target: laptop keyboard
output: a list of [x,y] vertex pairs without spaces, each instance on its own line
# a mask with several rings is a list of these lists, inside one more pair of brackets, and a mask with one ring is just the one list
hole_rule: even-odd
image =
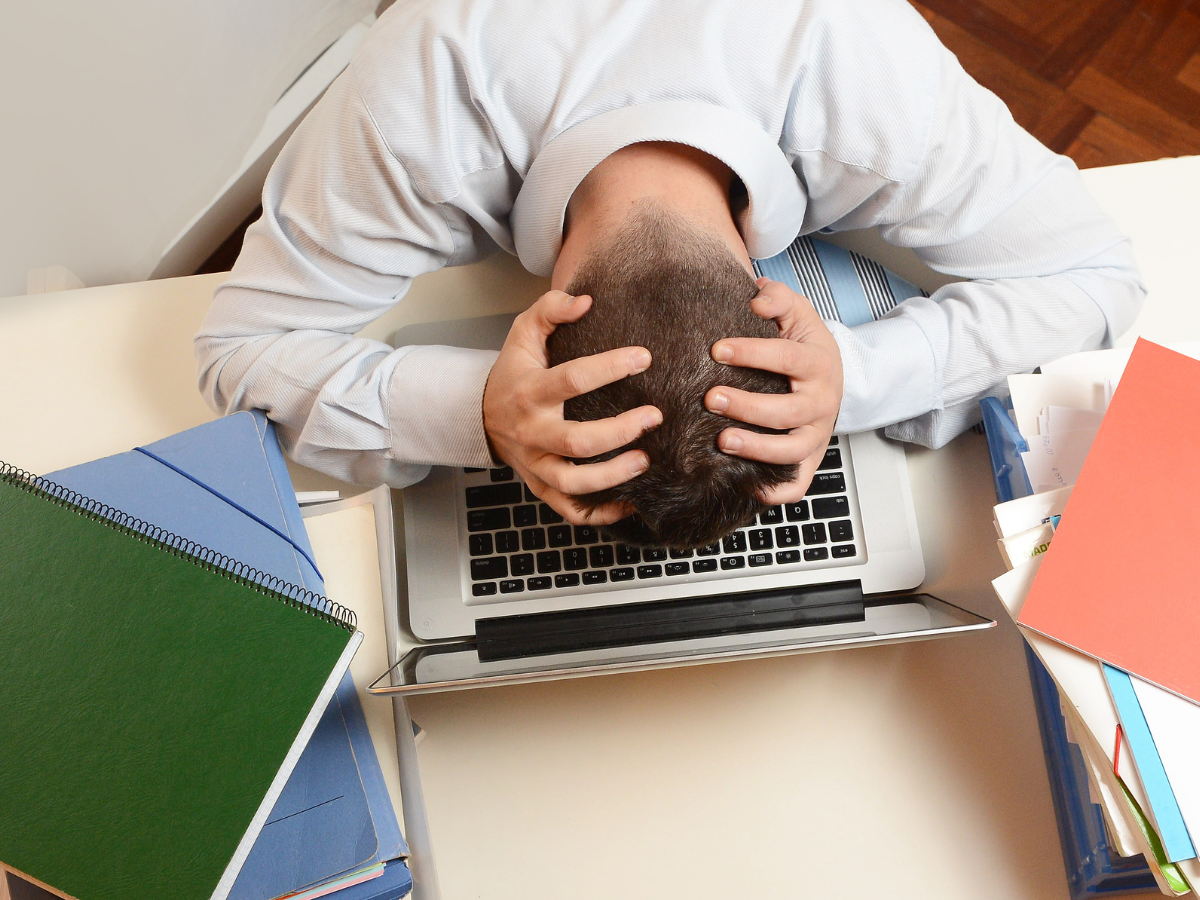
[[846,442],[834,436],[803,501],[768,508],[754,522],[697,551],[681,551],[631,546],[611,540],[602,527],[572,526],[528,489],[510,468],[459,470],[459,527],[470,555],[463,563],[464,595],[476,603],[506,602],[536,595],[573,595],[674,581],[693,582],[863,563],[861,524]]

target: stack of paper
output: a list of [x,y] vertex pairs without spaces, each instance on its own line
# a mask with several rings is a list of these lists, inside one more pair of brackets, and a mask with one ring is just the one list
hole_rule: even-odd
[[1200,633],[1200,607],[1191,598],[1200,574],[1200,472],[1189,460],[1200,440],[1200,361],[1142,341],[1130,355],[1116,351],[1081,355],[1058,362],[1044,374],[1010,377],[1014,418],[1030,449],[1021,455],[1034,494],[995,507],[999,549],[1010,570],[992,584],[1059,688],[1064,718],[1087,763],[1094,801],[1101,806],[1114,848],[1123,855],[1144,854],[1163,892],[1178,895],[1200,881],[1200,704],[1200,668],[1189,639]]

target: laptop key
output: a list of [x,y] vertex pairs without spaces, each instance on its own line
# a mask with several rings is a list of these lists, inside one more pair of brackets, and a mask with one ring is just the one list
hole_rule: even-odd
[[770,553],[756,553],[748,556],[748,562],[751,567],[758,567],[768,565],[772,563],[772,557]]
[[784,521],[783,506],[777,505],[764,510],[759,516],[759,522],[763,525],[773,525],[780,524]]
[[561,554],[556,550],[549,550],[536,553],[537,569],[539,574],[552,573],[560,571],[562,567]]
[[673,562],[667,564],[665,567],[666,574],[669,576],[674,576],[686,574],[690,571],[690,565],[686,562]]
[[511,527],[511,519],[509,509],[505,507],[482,510],[472,510],[467,513],[468,532],[472,532],[497,530]]
[[842,496],[840,497],[817,498],[812,501],[813,517],[822,519],[849,516],[848,498]]
[[853,526],[851,520],[842,520],[838,521],[830,522],[828,527],[831,541],[836,542],[843,542],[853,540]]
[[585,545],[597,543],[600,538],[599,531],[593,526],[574,526],[574,543],[581,545]]
[[475,508],[500,506],[510,504],[520,503],[522,498],[521,486],[515,482],[507,484],[492,484],[465,488],[466,505],[468,509]]
[[495,544],[497,552],[504,553],[516,552],[519,548],[519,534],[515,531],[510,530],[498,532],[495,536]]
[[807,561],[817,561],[827,559],[829,554],[827,547],[812,547],[804,549],[804,559]]
[[842,463],[840,450],[833,448],[827,449],[821,462],[818,466],[818,471],[842,468]]
[[775,529],[775,535],[777,546],[782,548],[798,546],[800,542],[800,536],[798,527],[794,525],[780,526]]
[[820,544],[824,544],[827,540],[825,524],[821,522],[803,525],[802,528],[803,541],[805,545]]
[[531,490],[527,485],[523,485],[523,498],[526,503],[536,503],[540,500]]
[[639,579],[645,579],[661,577],[663,573],[662,565],[653,564],[655,565],[641,565],[637,567],[637,575]]
[[726,536],[722,541],[722,545],[724,552],[728,554],[744,552],[747,548],[745,534],[741,532],[735,532]]
[[471,576],[473,581],[477,581],[504,578],[509,574],[507,557],[501,556],[476,559],[470,561]]
[[714,543],[705,545],[697,550],[697,554],[700,556],[714,556],[720,553],[720,545],[717,543]]
[[801,559],[799,550],[778,551],[775,556],[777,564],[785,564],[798,562]]
[[497,591],[497,586],[495,582],[480,582],[472,585],[472,592],[473,596],[488,596],[495,595]]
[[750,548],[754,550],[768,550],[773,549],[773,543],[770,529],[757,529],[749,532],[749,540]]
[[698,559],[692,564],[694,573],[703,573],[716,570],[718,566],[717,560],[713,558]]
[[611,545],[600,545],[589,548],[589,557],[592,567],[598,569],[607,568],[613,566],[615,561],[614,552]]
[[608,573],[603,571],[587,571],[582,574],[582,580],[584,585],[592,585],[606,583],[608,579]]
[[526,551],[532,551],[544,549],[546,546],[546,531],[542,528],[529,528],[521,531],[521,541],[522,549]]
[[525,588],[523,579],[513,579],[511,580],[504,580],[500,582],[500,593],[512,593],[523,592]]
[[624,544],[618,544],[616,554],[617,562],[621,565],[635,565],[641,561],[641,553],[639,548]]
[[631,580],[636,576],[633,567],[613,568],[609,574],[611,581],[616,582],[621,582]]
[[579,547],[572,547],[563,551],[563,560],[564,568],[569,571],[576,571],[588,568],[589,564],[588,559],[588,555],[586,549]]
[[504,466],[505,467],[495,468],[490,470],[490,480],[493,482],[510,482],[514,480],[515,475],[512,467]]
[[648,562],[659,562],[667,559],[668,553],[665,549],[659,548],[643,548],[642,553],[644,560]]
[[745,568],[745,561],[744,557],[738,556],[723,557],[720,561],[720,566],[722,570],[731,570]]
[[569,546],[573,543],[572,539],[571,528],[567,525],[555,525],[548,528],[549,546],[556,548]]
[[535,568],[533,555],[530,553],[523,553],[512,556],[510,560],[511,573],[514,575],[529,575],[533,573]]
[[482,468],[470,467],[466,467],[462,469],[465,474],[469,474],[478,473],[486,471],[486,470]]
[[542,577],[528,578],[527,583],[529,590],[542,590],[549,589],[552,585],[552,579],[547,576]]
[[795,503],[784,504],[784,509],[788,522],[804,521],[809,518],[809,507],[807,501],[802,500]]
[[573,572],[556,575],[554,578],[555,587],[560,588],[572,587],[577,586],[580,582],[580,577],[578,573]]
[[670,550],[670,559],[690,559],[694,554],[692,550]]
[[832,554],[834,558],[848,558],[856,555],[856,549],[854,544],[843,544],[841,545],[835,545],[832,549]]
[[541,524],[546,525],[562,523],[564,520],[562,516],[546,503],[540,503],[538,507],[539,513],[539,517]]
[[469,534],[469,552],[472,557],[479,556],[490,556],[494,552],[492,535],[489,533]]
[[513,522],[514,526],[519,528],[533,526],[537,524],[537,508],[533,505],[516,506],[513,510]]
[[814,477],[807,491],[806,496],[826,494],[845,493],[846,485],[844,474],[837,472],[817,472]]

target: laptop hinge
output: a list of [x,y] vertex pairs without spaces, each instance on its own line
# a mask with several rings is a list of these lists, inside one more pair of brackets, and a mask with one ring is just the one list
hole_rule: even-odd
[[865,617],[861,582],[857,580],[829,584],[664,601],[627,604],[476,620],[477,651],[480,661],[497,661],[559,653],[807,626],[862,621]]

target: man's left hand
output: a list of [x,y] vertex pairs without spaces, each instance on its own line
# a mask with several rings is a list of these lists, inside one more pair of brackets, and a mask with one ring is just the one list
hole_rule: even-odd
[[757,281],[760,291],[750,305],[758,316],[775,320],[780,330],[780,338],[726,338],[714,344],[711,352],[716,362],[780,373],[790,378],[791,394],[757,394],[719,385],[706,393],[705,404],[709,410],[734,420],[775,429],[786,429],[788,434],[763,434],[734,426],[724,429],[718,437],[718,447],[731,455],[777,464],[800,464],[796,480],[767,490],[760,499],[771,505],[800,501],[822,459],[838,415],[843,392],[843,374],[839,346],[809,300],[780,283],[763,278]]

